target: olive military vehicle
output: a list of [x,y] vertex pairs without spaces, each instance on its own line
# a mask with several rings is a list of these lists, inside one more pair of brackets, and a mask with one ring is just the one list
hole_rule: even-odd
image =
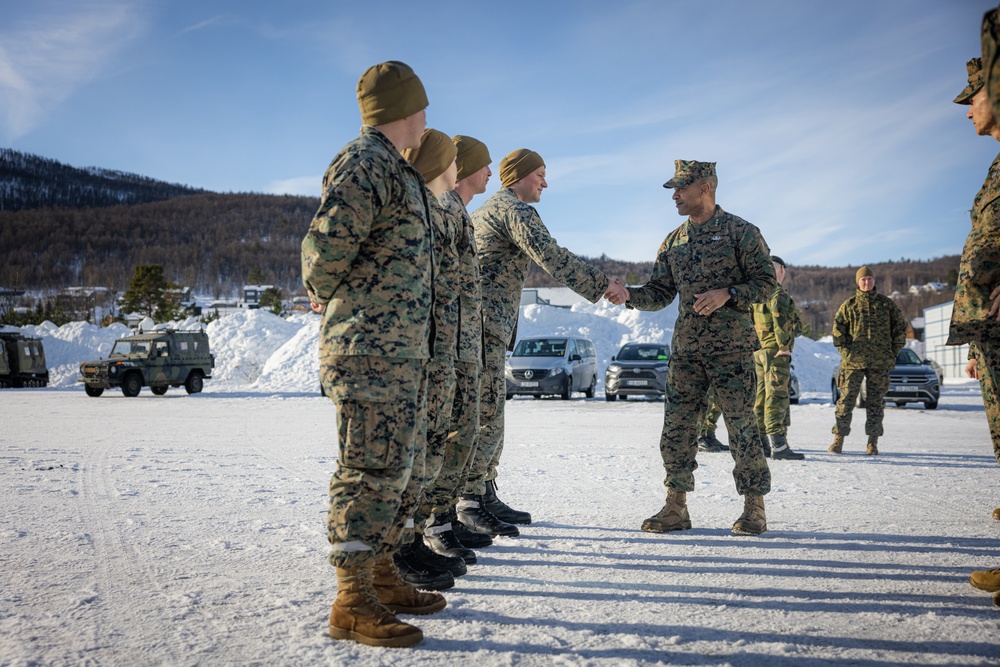
[[82,363],[80,367],[81,380],[88,396],[100,397],[105,389],[119,387],[127,398],[137,396],[143,386],[148,386],[154,395],[164,395],[170,387],[184,387],[188,394],[201,393],[204,380],[210,378],[215,364],[210,349],[208,337],[204,331],[163,329],[130,335],[116,341],[108,358]]
[[0,387],[44,387],[48,385],[49,377],[42,343],[40,339],[28,338],[17,332],[0,332]]

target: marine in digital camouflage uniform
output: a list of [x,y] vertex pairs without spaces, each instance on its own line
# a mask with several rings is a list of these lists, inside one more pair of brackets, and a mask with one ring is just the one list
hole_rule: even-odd
[[[1000,291],[1000,154],[991,165],[984,183],[974,199],[971,215],[972,227],[963,248],[948,339],[949,345],[970,344],[970,359],[965,371],[970,377],[979,379],[995,455],[1000,463],[1000,324],[996,310]],[[984,86],[983,62],[988,62],[984,31],[984,52],[982,60],[975,58],[967,63],[968,85],[955,99],[955,103],[969,105],[967,117],[971,119],[977,134],[1000,140],[1000,130],[995,80],[988,90]],[[974,587],[994,593],[994,604],[1000,607],[1000,568],[972,572],[970,582]],[[1000,520],[1000,507],[993,511],[994,519]],[[994,10],[987,14],[987,19],[997,14]],[[984,30],[989,22],[984,20]]]
[[[472,529],[488,532],[485,527],[475,528],[479,519],[488,520],[485,516],[476,517],[472,513],[482,508],[485,493],[495,494],[495,480],[503,447],[505,394],[505,350],[512,349],[522,290],[530,262],[534,261],[549,274],[591,302],[599,301],[609,286],[608,276],[557,244],[531,204],[539,202],[542,190],[546,187],[544,162],[538,154],[527,149],[519,149],[505,156],[500,165],[501,188],[472,214],[480,262],[485,336],[485,360],[481,388],[481,426],[478,447],[463,498],[459,503],[459,519]],[[495,501],[489,510],[506,522],[531,523],[530,514],[511,509]]]
[[426,430],[426,364],[434,345],[431,312],[434,299],[433,236],[423,178],[399,151],[417,146],[426,123],[427,96],[419,79],[405,63],[391,61],[369,68],[358,81],[357,94],[363,125],[359,137],[348,143],[333,159],[323,179],[322,202],[301,245],[303,281],[315,310],[322,313],[319,343],[322,385],[337,408],[338,461],[330,483],[327,531],[332,548],[329,560],[336,568],[339,589],[330,616],[330,637],[381,646],[409,646],[423,639],[420,629],[396,619],[395,612],[430,613],[445,608],[445,599],[436,593],[423,593],[399,579],[391,557],[402,542],[405,525],[412,514],[420,491]]
[[906,323],[900,310],[890,298],[877,292],[873,273],[866,265],[856,272],[857,289],[855,295],[847,299],[836,312],[833,328],[833,341],[841,356],[838,384],[839,397],[836,406],[836,422],[832,430],[836,438],[827,450],[833,453],[841,453],[845,437],[850,434],[853,411],[863,380],[866,386],[866,413],[865,432],[868,436],[867,455],[878,455],[878,438],[883,435],[884,397],[889,387],[889,374],[906,340]]
[[660,310],[678,297],[679,304],[665,394],[664,419],[660,447],[666,473],[667,500],[661,511],[643,522],[642,529],[654,532],[689,529],[691,524],[686,505],[686,493],[694,490],[698,419],[706,410],[708,389],[713,387],[728,428],[736,489],[745,499],[744,512],[732,527],[735,534],[758,534],[766,530],[763,496],[769,492],[771,479],[752,409],[756,380],[752,352],[759,347],[748,305],[765,299],[777,284],[766,243],[755,226],[715,205],[715,163],[678,160],[674,177],[663,186],[675,189],[673,198],[680,214],[691,217],[667,236],[661,246],[649,281],[644,286],[628,288],[628,307],[643,310]]
[[805,456],[793,451],[787,443],[787,431],[790,420],[789,388],[790,384],[792,352],[798,327],[798,320],[792,299],[781,285],[786,269],[785,263],[780,257],[771,256],[778,283],[768,300],[753,304],[754,325],[761,347],[754,355],[757,379],[754,412],[762,439],[771,441],[764,446],[773,459],[800,460]]

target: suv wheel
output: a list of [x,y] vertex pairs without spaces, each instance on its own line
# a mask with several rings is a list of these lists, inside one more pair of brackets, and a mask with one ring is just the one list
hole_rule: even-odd
[[192,372],[185,382],[185,389],[189,395],[199,393],[203,390],[203,380],[199,372]]
[[615,394],[606,392],[605,397],[606,395],[606,401],[611,402],[615,401],[617,397],[617,395]]
[[142,380],[140,374],[133,372],[125,376],[121,386],[123,394],[127,397],[135,397],[139,395],[142,385]]
[[101,387],[94,387],[90,385],[84,385],[87,396],[92,397],[100,397],[103,393],[104,389]]
[[924,404],[926,409],[936,409],[938,406],[938,402],[939,401],[935,400],[933,401],[929,401]]

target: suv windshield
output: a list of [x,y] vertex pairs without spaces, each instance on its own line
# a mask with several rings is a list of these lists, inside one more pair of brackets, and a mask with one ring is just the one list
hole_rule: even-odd
[[521,357],[561,357],[565,355],[567,344],[567,339],[558,338],[554,339],[526,339],[519,342],[516,347],[512,356]]
[[625,361],[647,361],[668,360],[667,350],[665,346],[647,346],[629,345],[622,348],[616,360]]
[[138,341],[120,340],[115,342],[110,355],[112,357],[122,357],[134,355],[148,356],[149,350],[149,341]]
[[908,348],[903,348],[899,353],[896,360],[896,365],[922,365],[921,361],[914,351]]

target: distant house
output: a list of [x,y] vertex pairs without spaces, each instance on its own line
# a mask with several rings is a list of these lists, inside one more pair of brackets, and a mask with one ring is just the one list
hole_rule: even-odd
[[260,300],[266,290],[275,288],[273,285],[244,285],[242,288],[242,298],[240,303],[240,307],[244,307],[248,309],[258,309],[260,306]]

